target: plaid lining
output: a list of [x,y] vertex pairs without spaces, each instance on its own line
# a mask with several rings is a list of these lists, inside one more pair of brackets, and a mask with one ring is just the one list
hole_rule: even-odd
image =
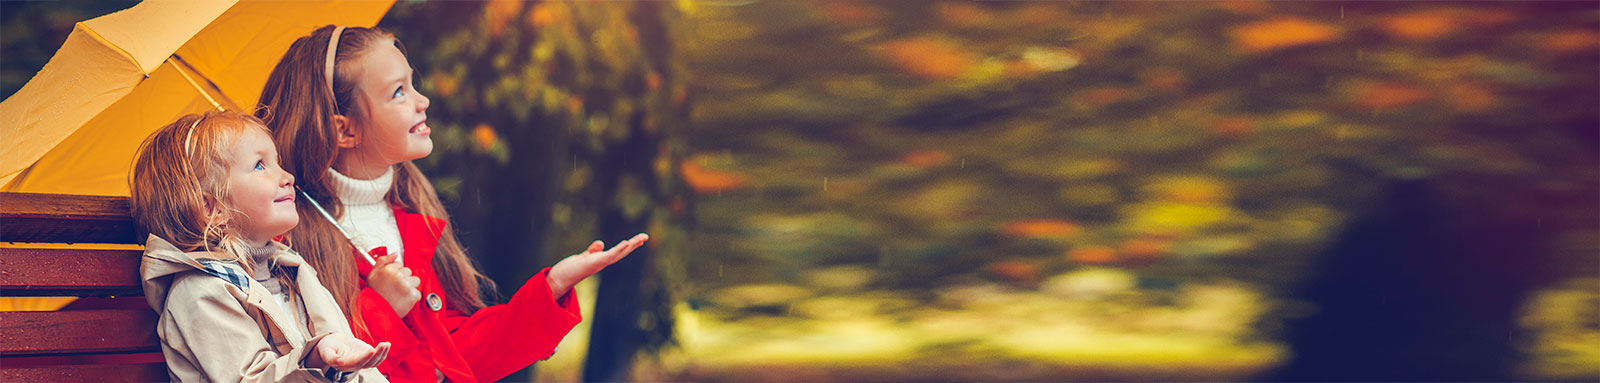
[[248,290],[249,283],[250,279],[238,265],[232,262],[222,261],[200,261],[205,272],[222,279],[234,285],[242,290]]

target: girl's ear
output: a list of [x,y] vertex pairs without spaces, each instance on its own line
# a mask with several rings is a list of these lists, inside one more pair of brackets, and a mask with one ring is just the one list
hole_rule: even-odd
[[332,121],[337,134],[337,138],[336,143],[339,148],[351,149],[359,145],[361,138],[358,131],[346,116],[340,115],[334,115]]
[[227,224],[226,220],[228,216],[223,210],[221,204],[211,197],[208,196],[203,198],[204,206],[203,206],[206,222],[215,224],[219,226],[225,225]]

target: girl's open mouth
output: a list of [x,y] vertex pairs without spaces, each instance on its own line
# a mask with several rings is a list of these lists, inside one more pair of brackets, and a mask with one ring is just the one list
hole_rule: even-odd
[[419,122],[410,129],[410,133],[417,134],[427,134],[431,133],[431,129],[426,124],[426,120]]

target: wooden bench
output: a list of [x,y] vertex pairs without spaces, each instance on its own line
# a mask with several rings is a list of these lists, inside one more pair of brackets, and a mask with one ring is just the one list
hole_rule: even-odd
[[169,380],[155,329],[158,316],[144,301],[138,275],[141,253],[134,245],[139,244],[126,197],[17,193],[0,193],[0,241],[6,244],[0,250],[0,297],[83,297],[56,311],[0,311],[0,382],[144,382]]

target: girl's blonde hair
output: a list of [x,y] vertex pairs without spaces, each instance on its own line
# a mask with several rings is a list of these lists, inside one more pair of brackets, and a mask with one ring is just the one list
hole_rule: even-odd
[[238,139],[249,130],[269,133],[261,120],[249,115],[228,111],[214,111],[203,114],[189,114],[157,130],[142,143],[130,178],[131,212],[142,233],[154,234],[186,252],[205,250],[230,255],[249,272],[253,263],[246,258],[248,244],[226,226],[229,220],[240,215],[239,211],[229,203],[228,171],[229,153]]
[[[256,113],[272,131],[286,170],[295,176],[302,190],[337,218],[343,215],[343,209],[328,174],[338,150],[336,140],[339,133],[333,123],[334,115],[359,116],[366,112],[356,97],[353,63],[370,48],[385,44],[394,44],[404,53],[404,49],[392,35],[377,28],[350,27],[342,30],[336,47],[333,84],[328,84],[325,72],[329,42],[336,27],[330,25],[319,28],[294,42],[269,76],[260,98],[261,106]],[[305,258],[325,278],[321,280],[360,332],[359,312],[352,305],[359,295],[359,275],[353,248],[326,219],[308,204],[297,204],[301,224],[289,232],[287,243]],[[453,308],[469,314],[485,306],[481,294],[483,287],[492,289],[493,283],[475,268],[454,233],[453,226],[446,226],[438,235],[440,239],[432,264]],[[393,187],[386,197],[388,202],[427,216],[448,220],[448,216],[431,183],[410,160],[396,166]]]

